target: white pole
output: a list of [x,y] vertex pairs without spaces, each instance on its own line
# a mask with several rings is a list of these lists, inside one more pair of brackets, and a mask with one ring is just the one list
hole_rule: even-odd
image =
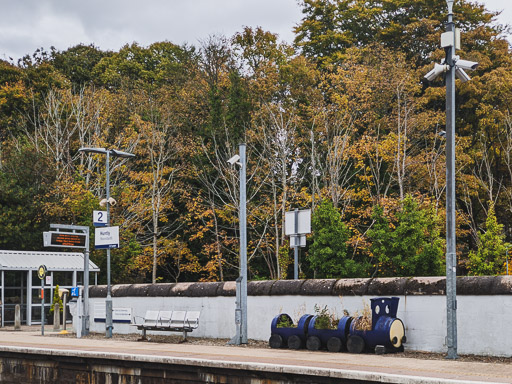
[[[106,309],[106,338],[112,338],[112,309],[111,286],[111,265],[110,248],[107,248],[107,286]],[[106,196],[107,226],[110,226],[110,207],[109,201],[110,197],[109,162],[110,153],[108,150],[106,153]]]
[[241,333],[241,343],[246,345],[248,341],[247,324],[247,249],[246,204],[246,144],[239,144],[239,152],[241,165],[240,172],[240,270],[241,268],[240,274],[242,278],[241,285],[241,310],[242,314]]
[[456,228],[455,205],[456,201],[455,190],[455,72],[456,70],[454,61],[455,51],[455,26],[453,20],[450,3],[448,3],[449,9],[447,29],[453,32],[454,40],[452,46],[446,48],[446,62],[449,67],[446,77],[446,180],[447,187],[446,204],[446,281],[447,329],[447,345],[448,349],[447,356],[448,359],[457,359],[457,317],[456,286]]

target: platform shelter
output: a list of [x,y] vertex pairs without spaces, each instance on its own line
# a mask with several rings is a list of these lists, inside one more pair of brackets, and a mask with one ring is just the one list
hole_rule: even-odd
[[[0,250],[0,287],[1,327],[14,324],[14,315],[16,303],[20,305],[21,311],[21,323],[26,325],[41,324],[41,281],[38,276],[37,271],[40,265],[45,265],[47,269],[47,278],[44,282],[45,313],[49,312],[56,284],[61,288],[69,289],[74,286],[83,285],[84,265],[84,253],[18,251]],[[100,270],[94,263],[89,261],[89,271],[95,275],[95,284],[97,284],[97,275]]]

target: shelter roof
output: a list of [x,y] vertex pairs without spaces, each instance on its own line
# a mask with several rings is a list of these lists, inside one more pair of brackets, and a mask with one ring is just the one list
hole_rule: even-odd
[[[48,271],[84,271],[84,253],[50,252],[28,251],[18,251],[0,250],[0,270],[37,270],[40,265],[45,265]],[[90,272],[99,272],[99,267],[89,260],[89,268]]]

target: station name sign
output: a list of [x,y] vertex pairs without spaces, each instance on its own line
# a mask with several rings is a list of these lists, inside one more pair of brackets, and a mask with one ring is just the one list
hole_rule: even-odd
[[43,232],[44,247],[54,247],[77,248],[85,248],[87,234],[69,232],[55,231],[50,231],[48,232]]
[[95,249],[104,249],[119,248],[119,226],[113,226],[111,227],[99,227],[95,228]]

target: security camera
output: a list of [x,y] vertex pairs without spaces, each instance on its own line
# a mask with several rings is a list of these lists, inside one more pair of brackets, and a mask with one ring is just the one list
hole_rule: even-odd
[[466,70],[474,70],[478,67],[479,63],[466,60],[457,59],[456,62],[456,66],[459,68]]
[[[114,198],[110,197],[108,201],[109,205],[114,206],[118,203],[117,202]],[[105,207],[107,203],[107,199],[105,198],[99,202],[99,204],[101,207]]]
[[435,79],[440,75],[445,72],[449,69],[448,65],[443,65],[435,63],[434,68],[434,69],[427,73],[424,77],[425,78],[429,81],[433,81]]
[[226,161],[231,165],[237,164],[240,159],[240,157],[237,153],[237,155],[235,155],[228,160]]
[[460,68],[456,68],[455,75],[457,79],[461,80],[463,83],[468,81],[471,80],[471,79],[464,70]]
[[439,131],[438,134],[439,136],[444,138],[446,135],[446,131],[442,130],[443,131]]

